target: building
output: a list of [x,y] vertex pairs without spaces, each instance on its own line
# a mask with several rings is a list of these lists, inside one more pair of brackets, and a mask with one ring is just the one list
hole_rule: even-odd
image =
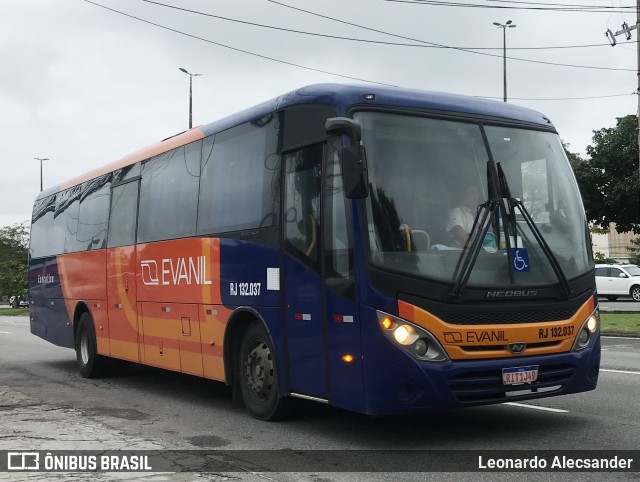
[[594,255],[601,253],[604,257],[613,259],[621,263],[629,262],[629,252],[628,248],[632,246],[631,240],[639,236],[631,232],[622,233],[618,233],[615,228],[615,223],[610,223],[609,228],[609,232],[604,234],[596,233],[592,233],[592,244]]

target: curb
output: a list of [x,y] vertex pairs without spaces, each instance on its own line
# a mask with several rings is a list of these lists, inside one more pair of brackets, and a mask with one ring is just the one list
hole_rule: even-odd
[[608,332],[601,332],[601,336],[605,337],[609,336],[622,337],[633,339],[640,339],[640,334],[636,333],[622,332],[610,331],[606,331]]

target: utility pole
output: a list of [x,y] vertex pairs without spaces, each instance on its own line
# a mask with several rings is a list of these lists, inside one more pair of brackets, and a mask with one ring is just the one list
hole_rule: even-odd
[[637,0],[636,9],[637,18],[636,21],[636,25],[629,27],[625,21],[622,25],[622,29],[614,33],[608,28],[605,34],[612,46],[616,46],[616,37],[620,35],[625,35],[626,40],[631,40],[631,33],[633,30],[637,30],[636,34],[637,58],[637,87],[636,94],[638,97],[638,107],[637,114],[638,126],[637,130],[639,158],[638,159],[638,166],[639,178],[640,176],[640,38],[638,38],[638,30],[640,23],[640,0]]
[[187,70],[183,68],[179,68],[179,70],[189,75],[190,79],[189,100],[189,129],[193,128],[192,127],[192,83],[193,77],[197,76],[201,76],[204,74],[199,74],[197,73],[193,74],[188,72]]
[[493,22],[494,25],[498,27],[503,29],[503,101],[507,103],[507,83],[506,60],[506,28],[514,28],[517,26],[513,24],[511,20],[509,20],[504,24],[497,22]]
[[39,160],[40,162],[40,192],[44,191],[43,190],[43,169],[42,165],[43,161],[46,161],[50,159],[48,158],[37,158],[36,156],[35,160]]

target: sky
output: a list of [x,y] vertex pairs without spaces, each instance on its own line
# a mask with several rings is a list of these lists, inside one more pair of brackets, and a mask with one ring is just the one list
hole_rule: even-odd
[[[452,0],[445,5],[379,0],[325,0],[321,2],[293,0],[213,0],[94,0],[0,0],[0,227],[30,219],[33,201],[40,190],[40,162],[33,158],[50,158],[42,163],[44,190],[188,128],[189,77],[178,68],[203,75],[193,79],[193,125],[205,124],[305,85],[329,82],[372,85],[381,84],[491,98],[503,101],[503,31],[492,23],[510,20],[517,27],[506,29],[508,102],[538,110],[551,119],[571,151],[585,156],[595,130],[616,126],[616,118],[638,112],[636,30],[628,43],[622,34],[611,48],[604,31],[618,32],[623,24],[636,25],[636,14],[633,0],[533,0],[508,3],[504,0]],[[560,4],[603,8],[603,13],[548,10]],[[433,48],[433,44],[473,50],[477,53],[448,48]],[[241,21],[237,22],[194,13],[194,11]],[[450,3],[465,3],[478,8],[461,8]],[[277,27],[281,30],[250,25],[245,22]],[[159,4],[193,10],[188,12]],[[286,29],[323,35],[307,35]]]

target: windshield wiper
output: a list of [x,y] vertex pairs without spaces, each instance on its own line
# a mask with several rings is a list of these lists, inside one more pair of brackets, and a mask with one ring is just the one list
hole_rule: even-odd
[[[492,224],[499,229],[499,219],[497,215],[500,210],[503,201],[499,195],[499,183],[495,169],[491,169],[491,161],[487,161],[487,176],[488,198],[483,204],[479,205],[476,215],[463,252],[459,259],[454,272],[455,281],[454,286],[449,295],[452,298],[459,298],[463,289],[465,288],[482,246],[483,241],[487,233],[489,228]],[[471,240],[471,246],[468,245]],[[478,231],[482,229],[481,233]]]
[[[564,296],[568,297],[571,293],[568,281],[557,260],[530,215],[521,201],[512,197],[506,177],[500,163],[496,164],[490,160],[487,164],[487,180],[489,199],[479,206],[472,229],[468,236],[465,250],[459,259],[454,272],[455,282],[449,296],[455,299],[459,298],[468,281],[489,228],[493,224],[495,233],[500,233],[501,226],[504,233],[508,259],[512,260],[512,252],[515,247],[510,246],[512,238],[517,243],[517,228],[515,209],[519,210],[528,226],[549,262],[559,283]],[[515,284],[515,277],[509,261],[507,267],[511,284]],[[498,234],[495,240],[500,248],[500,238]]]
[[506,198],[510,208],[511,214],[509,221],[516,236],[515,229],[516,225],[514,208],[518,208],[528,226],[549,262],[560,285],[563,294],[566,298],[571,294],[570,285],[558,261],[535,223],[523,203],[518,199],[512,197],[504,172],[500,163],[497,166],[499,180],[502,192]]

